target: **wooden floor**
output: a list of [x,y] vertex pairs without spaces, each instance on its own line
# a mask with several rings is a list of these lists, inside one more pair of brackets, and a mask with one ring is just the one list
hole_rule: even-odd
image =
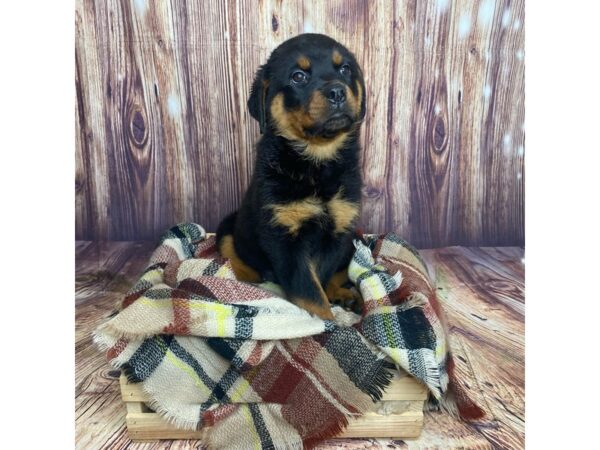
[[[524,276],[523,249],[510,247],[494,248],[451,247],[434,250],[422,250],[422,254],[435,273],[439,295],[447,311],[452,338],[452,346],[459,372],[471,394],[488,413],[486,419],[468,425],[437,412],[426,414],[423,434],[418,440],[331,440],[321,445],[319,449],[413,449],[456,448],[469,449],[506,448],[515,449],[524,448]],[[98,242],[78,241],[76,248],[76,449],[193,449],[201,447],[199,441],[165,441],[150,443],[133,443],[128,439],[124,423],[125,411],[119,392],[119,372],[108,367],[104,355],[95,348],[91,339],[91,331],[109,316],[118,302],[142,271],[155,245],[150,242]]]

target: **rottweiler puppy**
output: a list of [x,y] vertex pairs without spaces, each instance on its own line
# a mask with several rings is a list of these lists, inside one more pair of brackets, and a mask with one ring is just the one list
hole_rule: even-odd
[[361,297],[343,286],[347,281],[347,268],[354,250],[355,224],[359,215],[362,182],[359,164],[359,128],[365,113],[365,90],[362,72],[353,54],[337,41],[321,34],[302,34],[283,43],[273,51],[267,62],[257,71],[248,102],[250,115],[258,121],[262,135],[257,145],[257,156],[252,180],[239,209],[225,218],[217,229],[217,245],[222,256],[229,258],[237,277],[248,282],[273,281],[281,285],[289,301],[324,319],[333,319],[330,302],[360,309]]

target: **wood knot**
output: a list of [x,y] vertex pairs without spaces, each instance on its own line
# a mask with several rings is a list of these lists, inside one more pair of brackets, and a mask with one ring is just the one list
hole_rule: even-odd
[[75,183],[75,193],[78,194],[83,190],[84,186],[83,175],[79,173],[80,174],[76,174]]
[[130,126],[131,135],[135,144],[140,147],[144,145],[147,137],[147,130],[144,118],[140,110],[136,110],[133,115]]
[[393,28],[398,31],[403,31],[405,27],[404,25],[404,21],[401,19],[395,19],[393,22]]
[[436,117],[433,129],[433,141],[434,151],[441,153],[445,148],[447,140],[446,130],[443,118],[438,116]]
[[272,14],[272,18],[271,23],[273,32],[277,32],[279,25],[277,16],[274,14]]
[[383,194],[382,190],[372,186],[365,186],[364,190],[363,188],[363,193],[366,198],[371,199],[377,199],[381,198]]

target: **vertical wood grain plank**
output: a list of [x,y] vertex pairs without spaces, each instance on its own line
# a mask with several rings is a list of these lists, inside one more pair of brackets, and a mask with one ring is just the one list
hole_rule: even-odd
[[489,108],[485,120],[483,130],[494,147],[488,149],[489,159],[485,167],[487,173],[484,189],[485,199],[484,204],[485,214],[482,221],[482,234],[481,241],[489,245],[501,245],[524,244],[524,149],[525,142],[524,113],[524,0],[500,2],[489,38],[490,51],[487,78]]
[[[419,246],[439,240],[439,231],[441,227],[436,226],[448,211],[448,204],[450,180],[452,147],[448,145],[448,110],[447,106],[448,88],[448,79],[443,67],[445,55],[443,50],[448,38],[448,12],[440,3],[420,2],[412,10],[414,20],[407,24],[407,31],[412,36],[411,48],[415,55],[412,68],[415,74],[413,84],[401,87],[412,106],[408,128],[405,133],[409,136],[406,158],[409,196],[406,206],[410,212],[408,220],[410,240]],[[411,70],[407,67],[398,70]]]
[[[155,177],[160,179],[158,185],[164,190],[155,192],[156,203],[154,209],[153,231],[167,228],[176,223],[193,219],[192,211],[194,202],[193,187],[195,182],[194,172],[190,171],[189,150],[191,146],[189,129],[191,124],[189,117],[186,86],[181,77],[181,71],[177,64],[177,52],[180,46],[176,45],[172,5],[168,2],[153,2],[146,8],[141,8],[138,2],[131,2],[132,20],[135,34],[141,43],[136,54],[138,65],[145,69],[141,72],[147,102],[150,112],[149,116],[152,121],[149,125],[154,131],[152,135],[157,161],[161,161]],[[139,117],[133,117],[134,121],[140,122]]]
[[409,163],[411,154],[414,150],[411,144],[411,130],[413,108],[417,101],[416,86],[417,72],[415,66],[419,50],[417,40],[412,25],[415,15],[415,1],[394,1],[391,17],[393,27],[392,38],[389,44],[392,48],[392,55],[389,64],[391,69],[390,82],[388,86],[383,86],[388,104],[386,123],[386,139],[382,144],[388,148],[389,157],[387,162],[388,166],[387,187],[387,220],[377,222],[377,232],[384,232],[390,230],[397,231],[408,239],[412,239],[410,216],[410,176]]
[[90,221],[89,219],[93,193],[90,188],[90,184],[87,180],[88,174],[91,170],[85,159],[89,153],[87,146],[85,117],[84,105],[84,101],[82,97],[82,86],[83,81],[80,72],[80,49],[76,47],[75,57],[76,61],[75,67],[76,71],[75,77],[77,101],[75,107],[75,122],[76,126],[75,133],[75,163],[76,167],[75,174],[75,213],[76,217],[75,224],[75,230],[76,238],[85,235],[87,231],[86,226]]
[[[165,32],[165,23],[169,20],[167,12],[156,8],[163,3],[122,0],[122,4],[125,27],[129,28],[129,34],[122,36],[131,50],[131,60],[123,72],[130,71],[136,84],[129,88],[128,110],[122,123],[123,147],[135,170],[136,177],[121,186],[121,196],[129,196],[130,203],[122,203],[123,208],[132,208],[134,214],[131,223],[120,223],[125,229],[114,232],[127,235],[129,239],[135,239],[142,234],[146,240],[153,238],[156,229],[171,226],[171,217],[168,213],[179,209],[177,199],[183,197],[182,192],[176,189],[183,174],[171,168],[176,163],[180,146],[168,117],[161,108],[162,103],[157,96],[158,85],[162,84],[169,86],[174,75],[171,69],[166,77],[161,77],[161,65],[167,65],[168,56],[161,59],[157,53],[166,46],[169,37]],[[127,180],[127,174],[121,172],[117,177],[122,180]],[[118,164],[116,170],[126,170],[125,166]]]
[[106,136],[104,150],[108,157],[108,180],[111,203],[109,211],[110,225],[108,235],[103,239],[154,239],[155,212],[163,187],[164,179],[157,175],[162,165],[158,135],[161,131],[160,127],[152,126],[154,120],[148,98],[147,87],[144,83],[145,71],[151,70],[151,62],[141,57],[140,52],[145,42],[144,37],[139,35],[135,25],[134,14],[144,14],[139,5],[133,5],[126,1],[96,2],[96,29],[102,37],[100,45],[102,79],[105,91],[102,103]]
[[189,148],[188,158],[190,162],[188,171],[195,174],[194,179],[187,180],[193,187],[193,219],[202,224],[210,230],[215,230],[218,220],[241,202],[237,169],[238,143],[237,137],[238,119],[237,106],[232,98],[233,71],[228,56],[229,52],[228,1],[192,3],[181,2],[173,3],[177,25],[177,44],[181,49],[181,56],[189,73],[187,89],[190,99],[191,115],[187,117],[196,132],[195,148]]
[[393,55],[390,43],[393,39],[394,25],[392,21],[394,2],[367,2],[367,22],[364,45],[365,53],[363,64],[365,74],[366,94],[368,100],[369,116],[364,129],[363,154],[362,165],[364,184],[362,200],[363,204],[362,225],[367,230],[381,230],[389,220],[390,193],[388,189],[389,172],[390,166],[394,164],[392,150],[388,144],[388,119],[393,111],[389,101],[389,87],[392,83],[393,67],[390,63]]
[[477,4],[467,1],[452,2],[452,7],[448,13],[450,18],[450,34],[452,38],[446,50],[450,53],[448,69],[452,117],[449,129],[460,131],[453,134],[452,144],[456,159],[456,190],[459,201],[457,205],[458,214],[454,219],[454,237],[462,243],[468,241],[479,242],[481,237],[482,218],[484,213],[482,209],[483,189],[485,173],[480,171],[482,157],[485,158],[487,150],[480,147],[480,121],[482,117],[482,100],[483,84],[481,76],[485,66],[478,55],[474,40],[476,35],[473,29],[477,19]]
[[105,117],[102,110],[104,99],[104,88],[101,70],[102,56],[98,51],[101,44],[95,25],[96,19],[96,8],[93,2],[78,0],[76,4],[76,46],[75,50],[76,62],[76,99],[77,103],[76,118],[76,142],[78,146],[76,154],[76,224],[77,238],[81,238],[80,232],[85,231],[86,235],[99,239],[108,237],[110,215],[108,211],[110,203],[108,168],[105,129]]

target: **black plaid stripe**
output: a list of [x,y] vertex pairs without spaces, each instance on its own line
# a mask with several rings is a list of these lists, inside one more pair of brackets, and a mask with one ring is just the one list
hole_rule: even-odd
[[204,370],[197,360],[184,348],[174,339],[170,349],[175,356],[176,356],[188,366],[193,369],[203,383],[212,391],[210,397],[201,406],[202,410],[204,410],[214,403],[229,402],[230,400],[226,394],[226,390],[221,389],[218,383],[211,378]]
[[376,274],[382,284],[383,284],[386,294],[387,295],[399,287],[397,280],[391,275],[386,272],[377,272]]
[[[241,376],[232,364],[226,371],[214,387],[213,391],[207,401],[203,403],[201,407],[203,410],[215,403],[227,403],[232,402],[226,394]],[[219,401],[215,401],[216,398]]]
[[198,242],[204,240],[205,236],[204,230],[198,225],[194,223],[182,223],[177,226],[179,229],[185,236],[189,242],[193,244]]
[[431,325],[424,314],[421,308],[416,307],[405,310],[398,308],[392,313],[371,314],[364,319],[362,325],[362,331],[365,337],[383,347],[407,349],[413,350],[420,349],[427,349],[434,350],[436,347],[436,335]]
[[326,320],[325,322],[324,320],[324,332],[333,332],[337,327],[336,323],[335,322],[330,320]]
[[216,274],[217,272],[223,265],[216,260],[212,260],[204,270],[203,269],[202,275],[205,276],[212,276]]
[[143,342],[128,361],[126,370],[129,381],[134,382],[140,382],[147,379],[161,363],[173,339],[171,335],[158,335],[144,340]]
[[332,333],[322,334],[314,337],[336,360],[342,369],[354,383],[358,387],[364,391],[366,387],[372,383],[369,369],[377,365],[379,359],[367,346],[354,328],[339,327]]
[[405,348],[406,346],[402,334],[399,333],[399,329],[395,314],[387,313],[379,313],[366,316],[362,323],[362,334],[371,341],[382,347],[395,348]]
[[164,244],[166,240],[173,239],[177,240],[184,254],[186,259],[192,258],[197,247],[196,243],[204,237],[198,225],[191,223],[183,223],[171,228],[160,237],[160,245]]
[[404,347],[413,350],[425,348],[431,350],[435,350],[436,346],[436,335],[430,323],[426,317],[422,309],[418,307],[414,307],[403,311],[397,310],[396,316],[398,327],[404,341]]
[[261,443],[261,448],[264,450],[274,450],[275,447],[268,431],[260,410],[259,409],[258,405],[254,403],[247,404],[248,405],[253,421],[256,430],[259,436]]
[[421,350],[408,350],[407,353],[409,364],[409,372],[414,376],[422,380],[425,380],[427,376],[427,368],[425,362],[423,358],[423,354]]
[[237,352],[243,344],[243,340],[232,339],[218,338],[213,337],[205,339],[208,346],[222,357],[229,361],[233,360]]
[[237,318],[236,316],[235,323],[235,338],[248,339],[252,338],[253,326],[253,322],[254,322],[252,318]]
[[371,276],[372,276],[372,272],[369,270],[366,271],[358,276],[356,280],[356,284],[359,289],[363,281]]
[[159,300],[172,299],[172,296],[174,289],[170,288],[165,288],[162,287],[158,288],[153,288],[149,289],[145,292],[144,297],[155,300]]
[[143,271],[142,276],[147,274],[149,272],[158,269],[163,269],[166,267],[167,263],[165,262],[158,262],[160,263],[155,263],[150,265]]
[[[397,287],[396,284],[397,283],[393,277],[383,269],[370,268],[357,277],[356,284],[360,289],[360,287],[363,281],[372,277],[377,277],[381,283],[382,283],[387,295],[391,292]],[[367,266],[363,266],[364,268],[369,267]]]
[[235,319],[235,338],[248,339],[252,338],[253,328],[253,318],[258,314],[258,310],[256,307],[244,305],[236,305],[237,311]]
[[244,340],[233,339],[213,338],[209,338],[205,340],[209,347],[219,355],[232,362],[231,366],[227,370],[218,382],[214,382],[209,386],[212,390],[210,397],[201,405],[202,411],[215,403],[228,403],[230,400],[226,393],[235,383],[241,376],[233,363],[236,359],[239,360],[236,356],[237,352],[244,343]]
[[138,294],[140,294],[149,289],[154,285],[147,280],[141,279],[128,291],[127,295]]

